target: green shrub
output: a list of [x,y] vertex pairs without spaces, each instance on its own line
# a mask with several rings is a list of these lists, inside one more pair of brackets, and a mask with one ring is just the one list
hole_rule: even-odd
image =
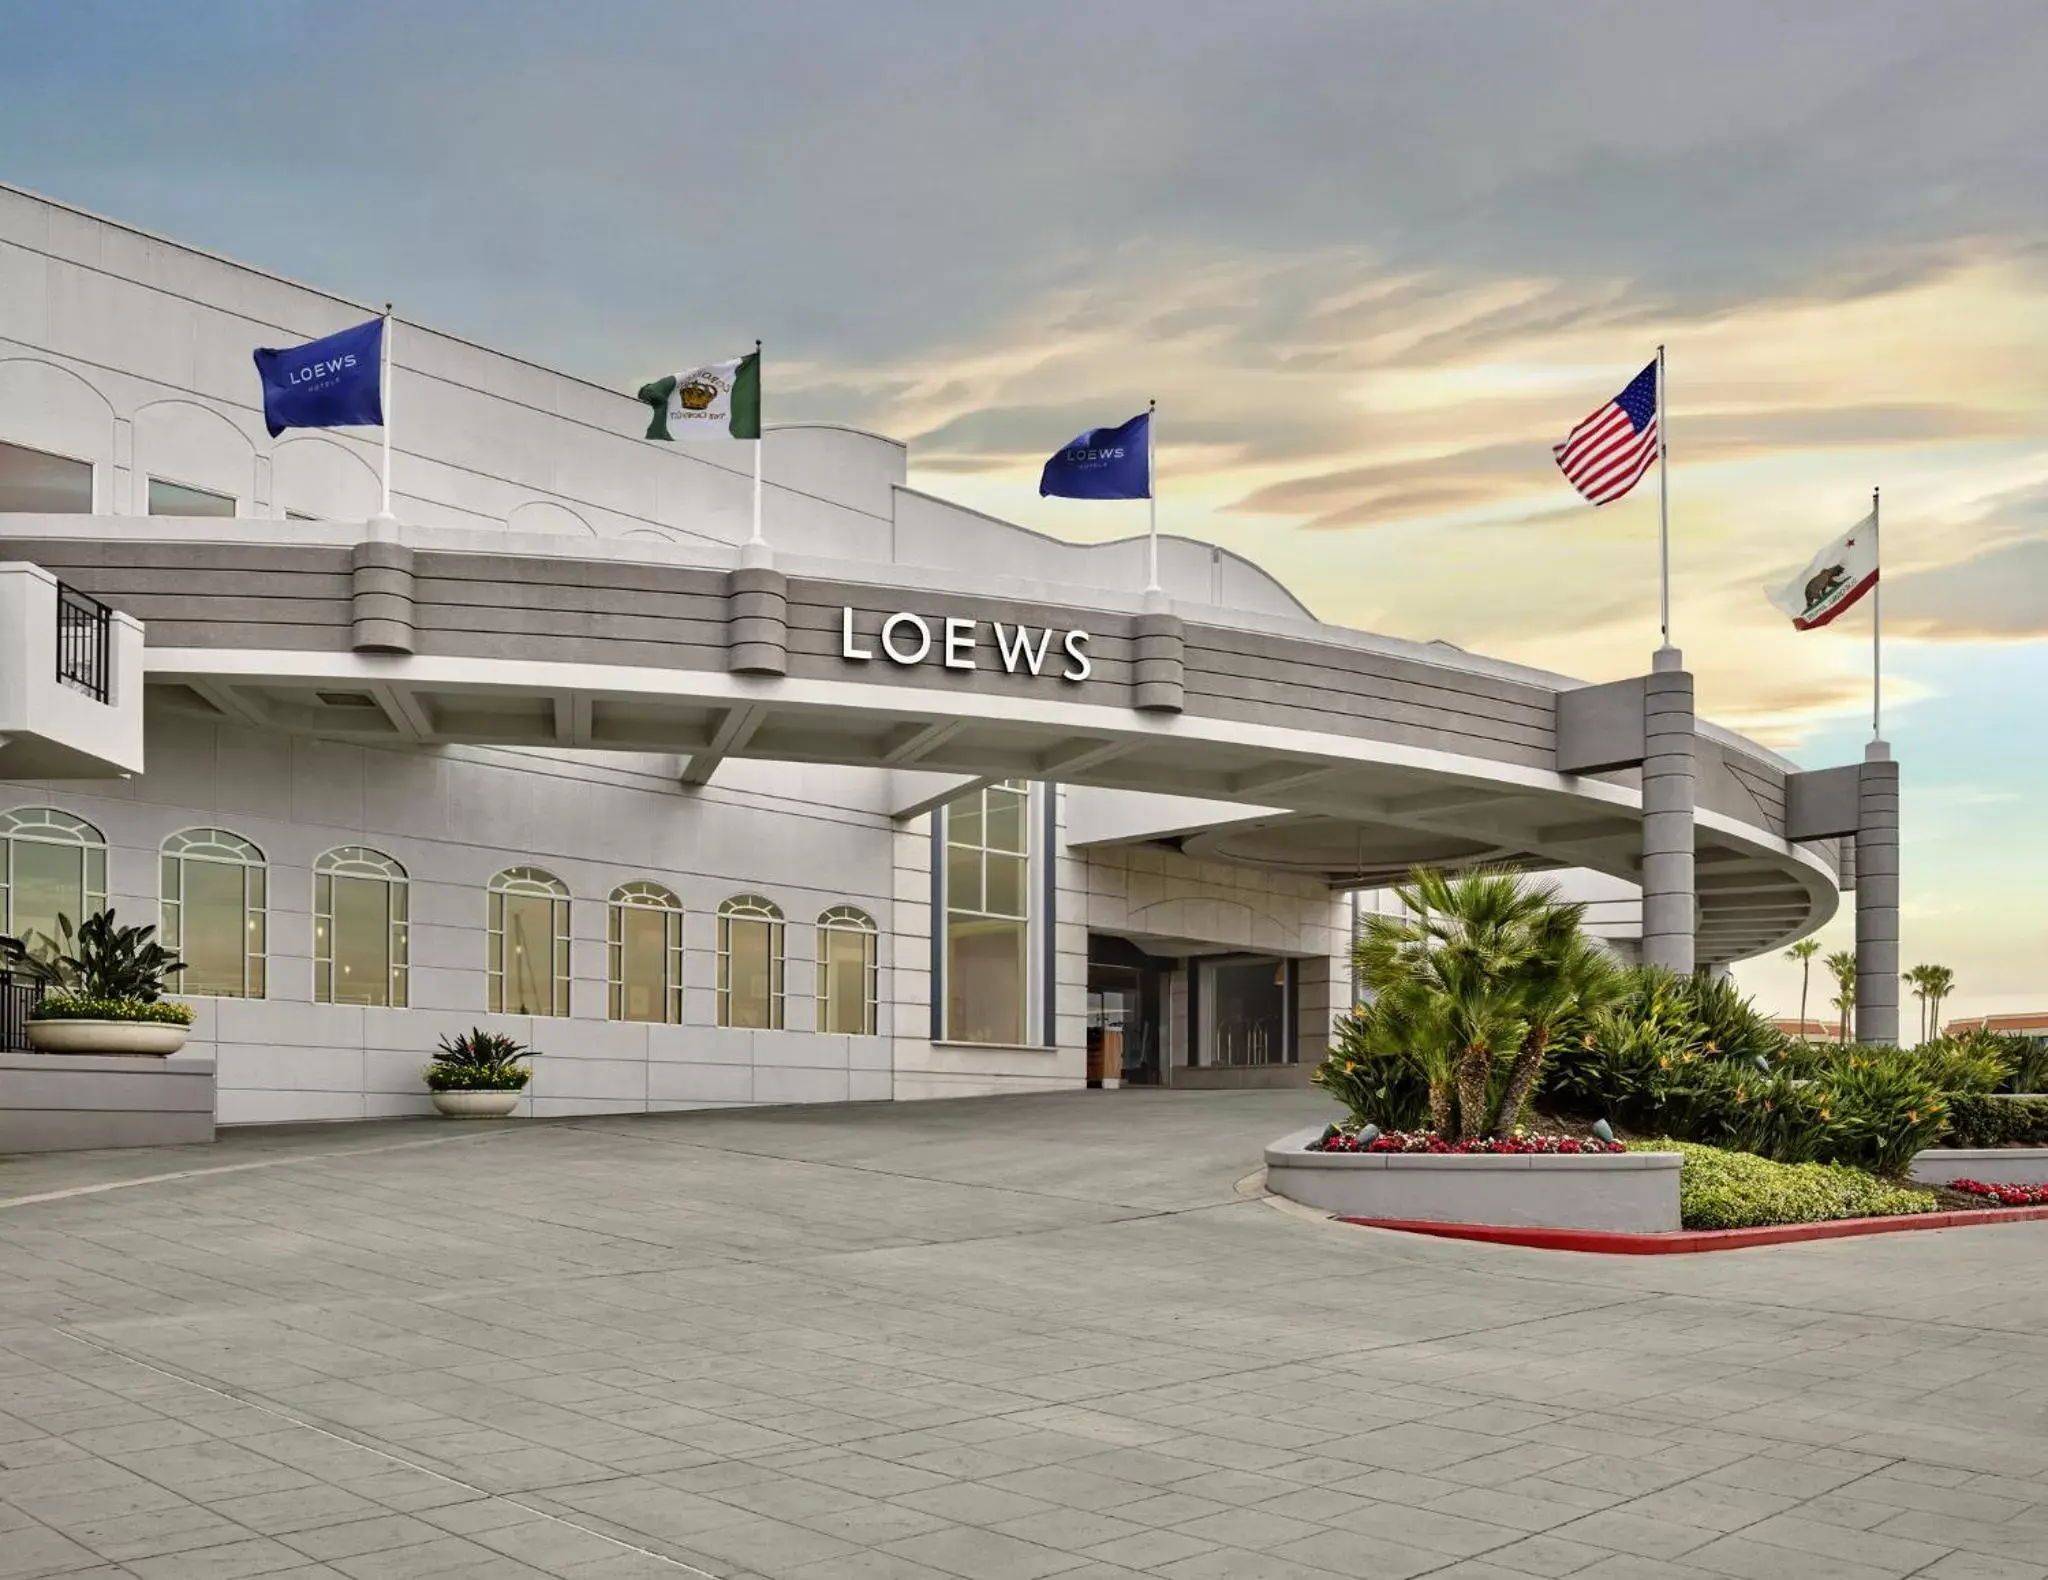
[[1765,1071],[1718,1060],[1711,1065],[1723,1105],[1716,1110],[1701,1101],[1702,1122],[1681,1132],[1694,1141],[1731,1147],[1782,1163],[1847,1162],[1846,1127],[1837,1113],[1834,1095],[1824,1082],[1805,1078],[1782,1066]]
[[170,1024],[188,1026],[195,1020],[195,1011],[189,1005],[166,1001],[144,1001],[128,998],[99,998],[77,993],[47,994],[29,1013],[30,1020],[102,1020]]
[[2004,1044],[2013,1070],[2001,1089],[2008,1092],[2026,1094],[2048,1093],[2048,1036],[2025,1036],[1994,1034]]
[[183,969],[184,963],[151,937],[157,929],[152,925],[117,926],[114,910],[108,908],[87,917],[75,929],[69,915],[58,914],[59,940],[38,934],[34,944],[0,935],[0,968],[19,969],[61,992],[98,1000],[158,1001],[170,976]]
[[1703,1050],[1740,1062],[1775,1061],[1783,1057],[1790,1040],[1740,992],[1733,979],[1703,972],[1677,979],[1678,990],[1700,1029]]
[[1997,1034],[1973,1032],[1960,1038],[1936,1038],[1909,1051],[1912,1058],[1947,1093],[1983,1093],[2004,1089],[2023,1089],[2008,1086],[2016,1074],[2022,1052],[2010,1044],[2023,1044],[2025,1039],[2008,1039]]
[[1664,1128],[1668,1122],[1656,1117],[1670,1110],[1685,1066],[1697,1064],[1704,1055],[1705,1036],[1676,975],[1664,971],[1641,969],[1630,972],[1627,994],[1613,1005],[1567,1023],[1553,1048],[1546,1074],[1546,1090],[1572,1107],[1641,1128]]
[[1846,1059],[1813,1084],[1833,1109],[1833,1129],[1827,1153],[1831,1160],[1855,1164],[1886,1174],[1902,1174],[1916,1152],[1937,1143],[1948,1127],[1949,1099],[1934,1067],[1914,1051],[1883,1047],[1849,1049]]
[[1982,1046],[1957,1046],[1919,1052],[1876,1046],[1817,1046],[1792,1042],[1776,1034],[1727,983],[1641,969],[1624,1001],[1585,1020],[1553,1056],[1551,1098],[1581,1113],[1601,1115],[1639,1131],[1660,1132],[1703,1144],[1730,1147],[1784,1163],[1823,1162],[1848,1164],[1890,1174],[1902,1173],[1916,1152],[1937,1142],[1948,1123],[1949,1093],[1989,1091],[2007,1072],[2002,1056]]
[[1960,1094],[1949,1099],[1949,1130],[1945,1143],[1953,1147],[1976,1148],[2015,1145],[2048,1146],[2048,1095],[1999,1096]]
[[1370,1123],[1388,1132],[1424,1129],[1430,1126],[1429,1075],[1420,1062],[1386,1024],[1373,1005],[1365,1005],[1337,1018],[1335,1043],[1310,1078],[1313,1084],[1323,1089],[1345,1107],[1353,1130]]
[[1773,1162],[1750,1154],[1681,1141],[1630,1142],[1631,1151],[1677,1151],[1683,1154],[1680,1178],[1681,1220],[1686,1229],[1724,1229],[1793,1224],[1933,1211],[1940,1205],[1932,1192],[1891,1184],[1859,1169],[1833,1164]]
[[470,1033],[443,1037],[432,1062],[421,1070],[422,1078],[431,1091],[521,1090],[528,1084],[532,1073],[519,1062],[539,1055],[510,1037],[473,1028]]

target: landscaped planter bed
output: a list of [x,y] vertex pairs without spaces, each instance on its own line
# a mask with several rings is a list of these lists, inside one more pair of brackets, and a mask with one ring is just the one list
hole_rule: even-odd
[[1949,1189],[1959,1194],[1981,1198],[2004,1209],[2048,1208],[2048,1184],[2004,1181],[1986,1182],[1973,1179],[1957,1179],[1949,1183]]
[[1265,1150],[1267,1186],[1273,1193],[1344,1218],[1527,1227],[1576,1228],[1638,1233],[1674,1231],[1680,1227],[1679,1153],[1641,1152],[1569,1154],[1321,1151],[1322,1129],[1309,1128],[1277,1141]]
[[1910,1178],[1921,1184],[1950,1184],[1961,1179],[1986,1180],[2004,1184],[2048,1184],[2048,1147],[2008,1147],[1962,1148],[1931,1148],[1917,1153],[1910,1167]]

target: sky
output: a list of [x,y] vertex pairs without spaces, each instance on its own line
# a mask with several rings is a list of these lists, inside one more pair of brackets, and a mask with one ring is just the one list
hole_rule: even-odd
[[[1903,959],[1955,970],[1954,1014],[2048,1007],[2048,198],[2048,7],[2039,0],[1550,0],[946,0],[758,0],[732,7],[673,0],[370,0],[345,7],[288,0],[0,0],[0,178],[616,387],[763,339],[767,421],[843,421],[907,439],[913,484],[1049,532],[1092,541],[1143,529],[1142,507],[1038,499],[1037,467],[1068,436],[1158,402],[1161,528],[1221,543],[1267,566],[1327,620],[1481,651],[1600,681],[1642,671],[1657,640],[1655,483],[1595,512],[1562,483],[1548,449],[1667,344],[1674,627],[1706,714],[1816,767],[1857,759],[1871,730],[1869,610],[1800,635],[1763,598],[1884,494],[1885,728],[1904,775]],[[1797,969],[1774,957],[1736,973],[1768,1010],[1797,1008]],[[1822,941],[1852,942],[1848,904]]]

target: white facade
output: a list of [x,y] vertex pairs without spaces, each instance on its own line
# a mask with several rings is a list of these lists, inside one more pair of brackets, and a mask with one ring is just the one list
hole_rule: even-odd
[[[539,1115],[743,1104],[933,1097],[1080,1085],[1084,1079],[1090,927],[1157,929],[1141,894],[1186,890],[1170,930],[1183,951],[1261,950],[1311,959],[1318,984],[1341,968],[1344,904],[1323,885],[1275,876],[1145,852],[1052,852],[1058,922],[1034,913],[1035,973],[1054,987],[1034,1045],[958,1045],[933,1036],[932,815],[896,820],[905,774],[885,769],[728,762],[705,787],[681,787],[673,755],[457,747],[380,748],[267,731],[258,720],[201,717],[168,691],[148,708],[145,770],[128,779],[10,776],[0,751],[0,815],[49,807],[105,836],[107,898],[123,921],[164,917],[163,845],[184,830],[221,829],[260,850],[266,868],[261,996],[203,997],[189,1055],[217,1058],[221,1122],[345,1119],[425,1111],[419,1069],[439,1036],[476,1026],[506,1032],[541,1050],[527,1108]],[[249,350],[307,339],[362,320],[367,309],[0,187],[0,438],[64,481],[63,461],[82,463],[90,514],[53,523],[66,532],[215,494],[220,516],[160,518],[161,537],[261,543],[323,536],[378,509],[376,432],[265,433]],[[408,525],[533,547],[658,554],[661,543],[734,544],[748,531],[750,456],[745,445],[661,447],[641,439],[646,411],[629,398],[403,323],[394,330],[395,514]],[[963,566],[1034,589],[1139,585],[1139,543],[1086,548],[1049,539],[906,490],[901,445],[847,429],[772,432],[764,455],[772,540],[786,557],[894,563],[909,580]],[[322,854],[354,846],[391,858],[408,880],[409,934],[404,1008],[315,1002],[313,867]],[[568,887],[571,941],[568,1015],[541,1017],[489,1013],[487,888],[495,873],[540,867]],[[609,1019],[608,896],[636,880],[673,890],[684,910],[680,1024]],[[781,1030],[718,1025],[716,919],[720,902],[744,893],[769,898],[786,917]],[[877,921],[877,1006],[873,1036],[816,1030],[816,918],[834,907],[854,907]],[[1298,617],[1301,606],[1254,566],[1202,544],[1168,540],[1164,572],[1181,597]],[[1300,1051],[1312,1062],[1322,1033],[1311,1009]]]
[[[0,741],[0,837],[18,842],[0,930],[49,911],[77,840],[103,836],[106,896],[121,918],[183,926],[184,885],[221,870],[164,866],[167,850],[235,851],[250,943],[240,989],[201,998],[192,1053],[217,1057],[222,1122],[357,1118],[425,1110],[418,1070],[440,1036],[481,1025],[541,1050],[526,1107],[539,1116],[752,1103],[882,1100],[1075,1087],[1096,1074],[1203,1083],[1304,1079],[1349,991],[1350,887],[1412,859],[1459,860],[1524,849],[1548,864],[1622,870],[1640,796],[1626,781],[1555,770],[1551,701],[1574,683],[1458,651],[1319,625],[1290,592],[1241,557],[1177,537],[1160,543],[1161,594],[1144,596],[1144,542],[1062,543],[907,488],[902,445],[842,427],[775,428],[770,367],[763,555],[740,549],[751,529],[751,447],[649,443],[637,400],[404,322],[393,330],[393,521],[381,520],[375,431],[266,434],[251,354],[360,323],[371,309],[0,187],[0,563],[23,563],[0,590],[73,576],[127,634],[98,764],[51,762]],[[1007,780],[1035,782],[1028,886],[990,880],[984,921],[1024,913],[1014,1035],[948,1040],[947,991],[1018,937],[997,925],[956,969],[934,901],[957,880],[942,844],[947,799]],[[1105,621],[1094,682],[850,662],[820,604],[943,611],[949,598],[1013,619]],[[1761,941],[1833,908],[1833,868],[1749,812],[1783,766],[1730,736],[1713,836],[1756,894]],[[335,1003],[315,900],[323,858],[404,876],[403,1005]],[[493,879],[515,871],[566,896],[566,1015],[492,1014],[508,933],[493,929]],[[680,904],[674,1023],[615,1018],[612,895],[637,883]],[[780,912],[778,1024],[748,1028],[719,994],[723,903]],[[832,911],[874,922],[873,1031],[818,1028],[818,921]],[[768,563],[788,587],[787,669],[765,680],[730,659],[744,621],[776,627],[782,592],[729,592]],[[417,647],[348,638],[371,586],[379,629],[409,642],[415,552],[421,605],[442,598]],[[453,565],[515,565],[524,581],[496,598],[444,594]],[[663,607],[645,612],[525,596],[600,584]],[[261,587],[229,586],[238,559],[268,558]],[[716,675],[673,656],[693,642],[719,648]],[[37,668],[37,635],[14,667]]]

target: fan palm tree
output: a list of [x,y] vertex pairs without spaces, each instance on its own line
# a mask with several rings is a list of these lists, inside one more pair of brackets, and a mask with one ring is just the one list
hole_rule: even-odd
[[1838,990],[1831,1001],[1840,1014],[1838,1042],[1845,1045],[1849,1040],[1850,1016],[1855,1004],[1855,993],[1857,977],[1857,961],[1854,952],[1849,950],[1838,950],[1829,954],[1823,962],[1834,978]]
[[1798,941],[1786,952],[1788,958],[1798,961],[1802,968],[1802,988],[1800,1004],[1798,1037],[1803,1041],[1806,1036],[1807,1013],[1811,963],[1820,946],[1817,939],[1809,937]]
[[[1532,886],[1512,871],[1481,867],[1454,878],[1434,869],[1418,869],[1397,891],[1407,914],[1366,917],[1355,956],[1360,975],[1386,1013],[1412,1030],[1412,1047],[1429,1075],[1432,1122],[1440,1132],[1471,1139],[1511,1126],[1535,1088],[1553,1025],[1580,1005],[1578,994],[1611,995],[1594,948],[1579,931],[1585,907],[1558,902],[1549,886]],[[1497,1062],[1511,1060],[1498,1109],[1489,1103]]]
[[1496,1132],[1513,1128],[1535,1093],[1554,1030],[1566,1017],[1595,1014],[1614,1005],[1627,991],[1628,979],[1614,959],[1579,930],[1582,907],[1557,906],[1549,926],[1541,930],[1538,949],[1524,970],[1523,1009],[1527,1021],[1522,1044],[1511,1066],[1495,1121]]

